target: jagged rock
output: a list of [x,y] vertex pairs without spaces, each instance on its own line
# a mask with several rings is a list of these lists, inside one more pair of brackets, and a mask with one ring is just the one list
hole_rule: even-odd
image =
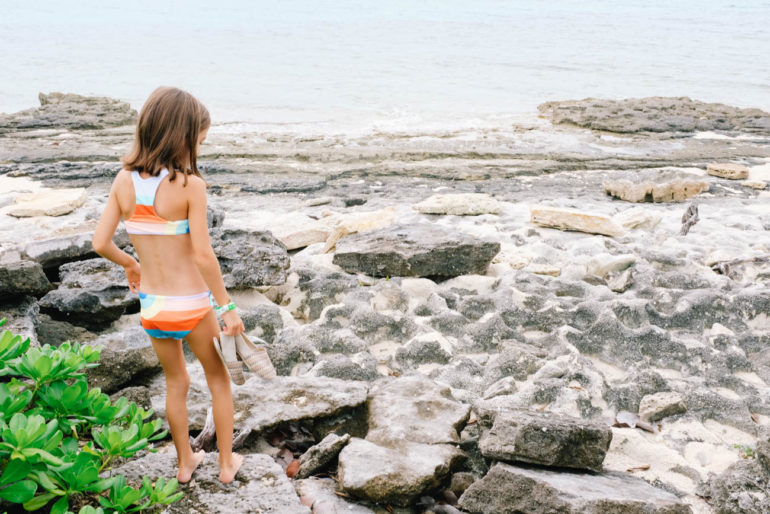
[[300,456],[300,467],[297,473],[296,478],[300,479],[308,477],[321,470],[332,462],[342,449],[350,440],[350,435],[345,433],[342,437],[333,433],[328,435],[317,444],[313,446]]
[[459,498],[478,478],[473,474],[469,472],[461,472],[453,473],[451,480],[449,489]]
[[284,327],[283,319],[280,313],[280,308],[272,304],[263,304],[252,307],[242,308],[240,315],[246,329],[250,336],[254,336],[263,339],[268,343],[272,343],[277,335]]
[[318,319],[326,307],[340,303],[347,293],[359,286],[358,280],[353,276],[343,272],[321,273],[311,268],[303,266],[295,266],[290,270],[285,284],[272,287],[265,293],[268,298],[275,303],[282,306],[296,318],[306,321],[312,321]]
[[[38,262],[45,268],[57,267],[64,263],[88,258],[97,257],[91,243],[93,236],[93,232],[88,232],[34,241],[25,246],[22,253],[25,258]],[[124,247],[130,244],[127,233],[123,230],[119,230],[113,240],[120,247]]]
[[241,191],[248,192],[253,192],[262,194],[277,193],[307,193],[317,191],[323,189],[327,184],[326,178],[310,178],[303,176],[289,178],[283,175],[275,177],[262,174],[259,181],[241,187]]
[[40,295],[44,294],[53,288],[45,274],[41,265],[36,262],[23,260],[16,262],[4,264],[0,264],[0,300],[17,297],[21,295]]
[[459,442],[458,433],[468,420],[471,406],[455,401],[448,387],[442,386],[421,375],[414,375],[397,378],[384,378],[374,384],[370,390],[368,400],[368,418],[369,430],[365,439],[380,444],[408,441],[433,444]]
[[362,213],[357,213],[339,220],[327,239],[323,249],[323,253],[327,253],[336,246],[337,242],[342,238],[353,234],[367,232],[387,227],[392,224],[395,216],[395,208],[390,207],[377,211]]
[[406,506],[412,504],[421,494],[438,486],[464,458],[463,452],[452,445],[444,444],[427,444],[402,441],[398,447],[392,448],[379,445],[369,441],[353,437],[339,455],[338,479],[343,491],[356,497],[378,502]]
[[[284,471],[270,456],[258,453],[244,455],[243,463],[234,481],[230,484],[222,484],[219,480],[219,468],[216,454],[207,454],[203,462],[196,471],[192,481],[187,485],[179,489],[185,493],[182,499],[164,508],[169,514],[209,514],[217,512],[242,513],[249,512],[262,512],[274,514],[310,514],[311,511],[300,503],[299,498]],[[161,453],[151,453],[113,468],[113,474],[121,474],[126,476],[127,483],[137,488],[141,487],[142,476],[170,478],[176,476],[176,457],[173,451]]]
[[50,216],[59,216],[67,214],[80,207],[84,204],[87,198],[87,194],[85,188],[77,188],[75,189],[59,189],[42,192],[18,195],[14,200],[14,204],[7,212],[10,216],[19,217]]
[[0,308],[0,320],[4,319],[7,321],[0,328],[0,334],[7,330],[19,335],[23,338],[29,338],[32,346],[40,346],[36,333],[36,326],[38,322],[39,312],[39,306],[34,297],[24,296],[17,296],[11,301],[4,303]]
[[211,233],[212,245],[219,261],[226,287],[238,289],[249,288],[266,285],[279,285],[286,282],[286,271],[290,265],[290,260],[285,246],[269,232],[216,228]]
[[550,466],[600,471],[613,435],[609,426],[551,413],[520,411],[502,413],[496,416],[493,426],[479,441],[481,452],[486,457],[499,460],[522,462]]
[[102,129],[107,127],[129,125],[136,122],[137,112],[126,102],[104,97],[89,97],[73,94],[66,94],[55,92],[49,94],[39,93],[40,107],[29,109],[6,115],[0,114],[0,129],[26,129],[54,127],[59,128],[82,129]]
[[648,97],[614,100],[589,98],[581,100],[547,102],[538,106],[539,111],[550,118],[553,124],[575,125],[586,128],[621,133],[648,132],[686,132],[720,130],[738,130],[765,134],[770,133],[770,114],[759,109],[743,109],[716,103],[707,103],[684,97]]
[[63,342],[68,341],[74,341],[82,343],[86,343],[96,339],[97,335],[81,327],[63,321],[55,320],[45,314],[40,314],[35,325],[35,329],[39,343],[42,345],[49,344],[53,346],[57,346]]
[[64,264],[60,267],[61,283],[59,288],[49,292],[39,301],[42,311],[56,319],[63,320],[92,329],[104,328],[127,312],[136,312],[140,309],[138,295],[130,293],[123,268],[106,259],[98,258]]
[[531,216],[530,221],[538,225],[563,230],[569,230],[609,236],[619,236],[624,234],[624,229],[607,216],[570,209],[542,206],[536,206],[531,208]]
[[103,335],[88,344],[102,346],[101,356],[97,367],[89,368],[86,373],[91,387],[100,387],[104,393],[110,394],[125,386],[135,386],[150,379],[162,370],[149,338],[144,330],[139,326],[125,327],[120,331]]
[[654,171],[644,170],[631,174],[625,173],[622,177],[613,176],[605,180],[602,185],[607,194],[630,202],[682,202],[710,188],[708,181],[697,175],[673,170],[658,170]]
[[727,179],[738,180],[747,179],[749,170],[746,166],[738,164],[728,163],[711,163],[707,165],[707,174]]
[[434,363],[447,364],[451,359],[452,355],[445,348],[448,344],[441,334],[433,333],[427,334],[415,337],[403,346],[399,347],[395,356],[396,361],[405,366],[412,368],[425,363]]
[[763,514],[770,511],[770,476],[760,460],[754,459],[740,460],[729,467],[721,474],[713,477],[709,482],[710,496],[709,502],[717,514],[730,514],[734,513],[749,514]]
[[483,274],[491,261],[500,249],[500,243],[481,240],[474,237],[428,224],[419,224],[408,226],[398,226],[349,236],[338,242],[333,262],[349,272],[381,277],[389,276],[450,277],[467,274]]
[[307,479],[301,479],[294,482],[295,489],[301,500],[312,506],[313,512],[317,514],[334,514],[338,513],[355,514],[382,514],[363,505],[352,502],[337,494],[337,485],[334,479],[326,478],[311,477]]
[[537,514],[555,513],[574,514],[633,513],[658,514],[690,514],[692,509],[671,493],[655,488],[641,479],[616,472],[597,474],[570,473],[541,469],[525,469],[498,462],[481,480],[473,483],[460,498],[459,505],[465,511],[476,514],[516,514],[520,513]]
[[456,215],[462,216],[466,215],[499,214],[502,209],[500,203],[489,195],[482,193],[462,193],[458,194],[441,194],[433,195],[412,207],[423,214],[433,214]]
[[320,358],[306,375],[311,376],[322,376],[349,380],[370,381],[380,377],[376,369],[377,359],[369,353],[362,353],[354,355],[359,362],[356,362],[346,355],[340,354],[334,354],[324,358]]
[[651,395],[647,395],[642,398],[639,408],[639,415],[642,420],[649,421],[656,421],[664,418],[670,416],[683,413],[687,410],[682,396],[678,393],[674,392],[660,392]]
[[144,409],[149,410],[152,406],[149,388],[145,386],[131,386],[120,390],[110,396],[110,401],[115,402],[120,398],[125,397],[130,402],[136,403]]

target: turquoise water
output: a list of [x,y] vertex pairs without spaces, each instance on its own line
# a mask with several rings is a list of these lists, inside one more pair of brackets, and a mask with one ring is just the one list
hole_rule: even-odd
[[0,17],[0,44],[3,66],[0,82],[0,112],[10,112],[37,105],[37,92],[63,91],[123,98],[138,107],[156,85],[178,85],[196,94],[209,106],[215,121],[246,121],[266,123],[356,123],[374,127],[429,124],[452,120],[493,119],[534,112],[538,102],[587,97],[681,96],[770,109],[770,2],[764,1],[542,1],[389,1],[376,2],[299,0],[275,2],[240,0],[135,1],[131,2],[29,0],[24,2],[4,0]]

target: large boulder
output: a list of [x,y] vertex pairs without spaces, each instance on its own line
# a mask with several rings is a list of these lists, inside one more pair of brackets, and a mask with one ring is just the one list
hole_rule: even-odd
[[670,170],[644,170],[636,172],[610,176],[602,184],[606,194],[631,202],[683,202],[700,193],[709,189],[709,182],[700,176],[694,174]]
[[58,289],[48,292],[40,301],[41,310],[55,319],[60,319],[91,329],[99,329],[104,328],[127,312],[139,312],[139,296],[130,292],[123,268],[105,259],[97,258],[62,265],[60,269],[61,284]]
[[428,224],[397,226],[349,236],[339,241],[333,262],[349,272],[381,277],[390,276],[451,277],[468,274],[484,274],[491,260],[500,251],[500,243],[487,241],[465,234]]
[[53,287],[47,278],[42,267],[39,263],[24,260],[5,264],[0,264],[0,300],[17,298],[21,295],[41,295],[46,293]]
[[[222,484],[219,480],[219,468],[216,454],[207,455],[195,473],[190,483],[179,488],[185,493],[182,499],[164,508],[164,512],[171,514],[192,514],[233,513],[310,514],[310,510],[301,504],[292,484],[281,467],[270,456],[258,453],[244,455],[244,461],[234,481],[229,484]],[[143,457],[129,461],[113,469],[112,473],[126,476],[127,484],[140,488],[142,476],[149,476],[153,482],[156,477],[173,478],[176,474],[176,457],[174,451],[166,452],[150,453]]]
[[491,429],[478,442],[483,456],[497,460],[514,461],[550,466],[600,471],[613,435],[609,426],[557,414],[542,412],[519,411],[503,413],[497,416]]
[[137,112],[131,108],[129,103],[114,99],[103,97],[92,97],[54,92],[49,94],[39,93],[40,107],[25,110],[10,114],[0,114],[0,130],[7,129],[67,128],[72,129],[102,129],[108,127],[127,125],[135,123],[137,118]]
[[217,228],[212,231],[211,236],[212,245],[217,256],[222,270],[226,288],[242,289],[268,285],[279,285],[286,282],[286,271],[290,265],[290,259],[285,246],[268,231],[250,231],[246,230]]
[[473,483],[460,498],[459,504],[464,511],[476,514],[541,514],[552,513],[575,514],[598,514],[613,513],[636,514],[688,514],[692,509],[672,494],[654,487],[641,479],[620,473],[586,474],[561,472],[542,469],[525,469],[498,462],[481,480]]
[[428,444],[404,442],[396,448],[383,446],[362,439],[352,438],[339,455],[338,479],[343,491],[355,497],[383,503],[405,506],[410,505],[424,493],[438,487],[448,476],[451,470],[461,463],[465,457],[463,452],[454,446],[445,444]]
[[126,327],[119,331],[101,336],[88,344],[102,346],[101,355],[98,366],[87,370],[87,376],[91,387],[99,387],[103,392],[110,394],[126,386],[139,386],[163,370],[155,353],[148,335],[139,325],[131,327]]

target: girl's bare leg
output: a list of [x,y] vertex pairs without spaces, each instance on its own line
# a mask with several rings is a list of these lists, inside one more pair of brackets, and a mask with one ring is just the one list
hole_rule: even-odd
[[232,482],[242,463],[243,457],[232,452],[233,429],[234,415],[233,402],[229,375],[213,344],[213,338],[219,336],[220,328],[213,310],[210,310],[194,329],[185,339],[203,367],[212,397],[212,406],[219,452],[220,480],[224,483]]
[[177,478],[180,483],[189,482],[193,473],[204,457],[205,453],[200,451],[194,454],[190,445],[188,427],[188,417],[186,401],[190,380],[186,367],[180,340],[170,339],[158,339],[150,337],[156,353],[163,368],[166,380],[166,412],[171,434],[178,455],[178,469]]

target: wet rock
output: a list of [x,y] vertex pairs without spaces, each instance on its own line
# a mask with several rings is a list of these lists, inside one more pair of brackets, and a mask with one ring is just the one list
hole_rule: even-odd
[[[189,484],[180,489],[185,493],[181,500],[164,508],[170,514],[209,514],[215,512],[266,512],[278,514],[310,514],[310,510],[301,504],[292,484],[279,464],[266,454],[245,454],[242,467],[231,484],[222,484],[219,480],[219,468],[216,454],[208,454],[195,473],[194,478]],[[128,483],[140,488],[142,476],[173,478],[176,474],[176,457],[173,451],[162,453],[151,453],[114,468],[113,473],[125,475]]]
[[89,97],[73,94],[66,94],[55,92],[49,94],[39,93],[40,107],[26,110],[11,114],[0,114],[0,130],[48,128],[50,127],[76,129],[100,129],[116,126],[129,125],[135,123],[137,118],[137,112],[126,102],[104,97]]
[[117,332],[103,335],[88,344],[103,346],[98,367],[89,368],[86,373],[90,387],[100,387],[103,393],[110,394],[126,386],[138,386],[160,373],[162,369],[153,348],[150,340],[145,331],[139,325],[125,328]]
[[508,514],[523,513],[542,514],[556,512],[567,514],[589,513],[596,514],[613,512],[622,513],[690,514],[692,509],[672,494],[656,488],[638,478],[615,472],[597,474],[569,473],[540,469],[525,469],[498,462],[486,476],[472,484],[460,498],[459,505],[465,511],[476,514]]
[[370,390],[367,402],[369,411],[368,415],[369,431],[365,439],[380,444],[407,441],[434,444],[459,442],[458,433],[468,420],[470,413],[470,405],[458,403],[452,396],[448,387],[442,386],[421,375],[415,375],[396,378],[384,378],[374,384]]
[[502,209],[500,203],[489,195],[482,193],[462,193],[458,194],[443,194],[433,195],[412,207],[423,214],[433,214],[456,215],[462,216],[466,215],[499,214]]
[[4,299],[12,299],[25,295],[40,295],[44,294],[53,288],[45,274],[41,265],[35,262],[25,260],[4,264],[0,264],[0,301]]
[[687,410],[682,396],[678,393],[674,392],[660,392],[651,395],[647,395],[642,398],[639,408],[639,415],[642,420],[649,421],[656,421],[664,418],[670,416],[683,413]]
[[550,466],[600,471],[613,435],[609,426],[551,413],[520,411],[502,413],[496,416],[493,426],[480,440],[479,447],[485,457],[501,460],[522,462]]
[[362,273],[378,277],[392,276],[451,277],[468,274],[484,274],[489,264],[500,248],[499,243],[481,240],[474,237],[427,224],[406,226],[398,226],[350,236],[339,242],[334,258],[334,263],[351,273]]
[[593,234],[599,234],[613,237],[623,235],[625,230],[610,218],[603,215],[584,212],[572,209],[566,209],[554,207],[540,206],[536,206],[531,208],[531,214],[530,221],[541,226],[563,230],[578,231]]
[[720,130],[736,130],[761,133],[770,133],[770,114],[758,109],[743,109],[716,103],[707,103],[684,97],[648,97],[617,100],[593,99],[548,102],[538,106],[538,110],[555,124],[575,125],[586,128],[621,133],[648,132],[686,132]]
[[61,283],[59,288],[49,292],[39,301],[42,311],[57,319],[62,320],[91,329],[103,329],[125,313],[139,312],[139,300],[137,295],[129,291],[123,268],[105,259],[98,258],[64,264],[60,267]]
[[337,484],[334,479],[326,478],[311,477],[307,479],[301,479],[294,482],[295,489],[301,500],[305,501],[312,506],[313,512],[317,514],[334,514],[338,513],[355,514],[383,514],[364,505],[353,502],[338,494]]
[[49,191],[19,195],[15,197],[13,206],[6,212],[10,215],[16,217],[55,216],[59,216],[67,214],[80,207],[84,204],[87,198],[86,190],[82,188],[75,189],[58,189]]
[[749,459],[736,462],[719,475],[714,477],[709,481],[710,497],[709,502],[716,513],[721,514],[739,513],[744,514],[757,514],[770,512],[770,476],[759,459]]
[[240,289],[269,285],[280,285],[286,281],[286,271],[290,265],[290,259],[284,245],[269,232],[265,231],[252,231],[236,229],[217,229],[212,230],[212,245],[219,261],[226,287]]
[[313,446],[300,456],[300,467],[295,478],[299,479],[306,478],[322,470],[334,460],[342,449],[350,441],[350,435],[346,434],[339,436],[333,433],[328,435],[321,441],[317,444]]
[[630,202],[682,202],[710,188],[708,181],[697,175],[674,170],[659,170],[653,171],[643,170],[632,174],[625,173],[622,177],[614,176],[604,181],[602,185],[607,194]]
[[110,396],[110,401],[115,402],[120,398],[125,397],[130,402],[134,402],[147,411],[152,408],[150,393],[149,389],[144,386],[131,386],[120,390]]
[[352,438],[339,455],[338,479],[343,491],[356,497],[378,502],[404,506],[410,505],[423,493],[439,486],[452,470],[458,466],[464,458],[463,452],[452,445],[444,444],[426,444],[403,441],[397,448],[385,447],[363,439]]
[[707,165],[707,173],[710,175],[733,180],[738,180],[747,179],[749,170],[746,166],[738,164],[728,163],[712,163]]

